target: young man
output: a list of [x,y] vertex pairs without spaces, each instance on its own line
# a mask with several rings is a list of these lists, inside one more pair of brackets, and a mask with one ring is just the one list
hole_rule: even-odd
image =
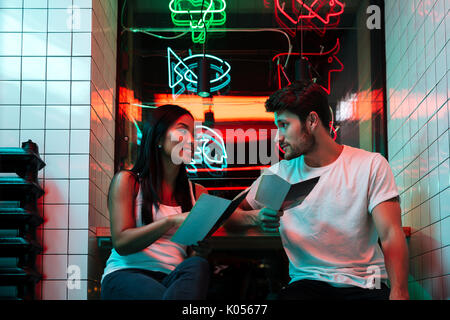
[[[264,207],[254,199],[261,177],[254,182],[247,197],[228,221],[226,226],[260,226],[263,231],[271,232],[279,230],[284,249],[289,259],[289,271],[291,282],[280,294],[281,299],[408,299],[407,277],[408,273],[408,251],[401,223],[401,212],[398,199],[398,193],[392,172],[386,159],[380,154],[338,144],[330,137],[329,126],[331,116],[326,95],[319,86],[311,82],[298,82],[274,93],[266,102],[266,111],[274,112],[278,133],[278,141],[285,154],[285,159],[267,169],[292,183],[294,183],[320,176],[319,182],[301,205],[278,213]],[[390,289],[385,285],[389,277]],[[381,241],[381,249],[377,240]]]

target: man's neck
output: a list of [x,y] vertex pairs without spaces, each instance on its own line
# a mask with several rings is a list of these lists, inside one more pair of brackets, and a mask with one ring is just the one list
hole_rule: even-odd
[[304,160],[307,165],[311,167],[321,167],[326,166],[334,162],[340,155],[344,147],[343,145],[340,145],[330,138],[331,139],[316,139],[316,143],[314,149],[309,152],[304,156]]

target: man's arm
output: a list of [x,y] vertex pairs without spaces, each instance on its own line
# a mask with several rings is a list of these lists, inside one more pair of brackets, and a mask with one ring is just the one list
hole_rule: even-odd
[[255,210],[251,207],[245,198],[237,210],[234,212],[224,225],[225,228],[231,230],[245,230],[250,228],[257,227],[263,232],[268,233],[273,233],[279,231],[280,221],[280,217],[283,213],[282,211],[278,211],[272,210],[268,208],[257,209]]
[[401,212],[400,205],[397,198],[393,199],[380,203],[373,209],[372,214],[379,237],[380,235],[381,244],[384,255],[386,268],[391,284],[390,300],[400,300],[409,299],[408,286],[408,250],[401,223]]
[[224,225],[225,229],[234,230],[243,230],[254,227],[259,225],[258,222],[258,214],[260,210],[254,210],[250,205],[246,199],[244,199],[239,206],[235,211],[227,220]]

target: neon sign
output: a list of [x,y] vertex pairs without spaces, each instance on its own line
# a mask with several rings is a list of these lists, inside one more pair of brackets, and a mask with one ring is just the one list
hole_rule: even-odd
[[231,67],[229,63],[215,56],[207,54],[200,54],[190,55],[182,60],[169,46],[167,50],[168,64],[168,72],[169,86],[172,90],[172,94],[174,99],[187,90],[194,93],[197,93],[198,81],[198,70],[199,66],[198,59],[205,57],[210,61],[210,67],[213,72],[215,77],[210,80],[210,92],[216,92],[227,86],[230,82],[231,79],[229,74],[231,69]]
[[194,43],[205,43],[207,29],[213,26],[219,26],[224,24],[226,20],[226,4],[225,0],[171,0],[169,4],[169,9],[171,12],[171,16],[173,23],[177,26],[189,27],[192,32],[192,39]]
[[197,167],[205,165],[209,173],[210,172],[217,172],[221,173],[222,170],[227,167],[227,155],[224,142],[221,134],[206,126],[202,125],[196,125],[196,142],[197,144],[193,159],[190,164],[186,166],[187,172],[195,175],[198,171]]
[[[331,94],[331,73],[336,72],[341,72],[344,70],[344,66],[341,61],[337,58],[337,54],[340,50],[340,43],[338,38],[336,44],[334,48],[326,52],[312,53],[291,53],[290,55],[297,56],[301,56],[308,60],[313,66],[321,65],[327,74],[323,81],[319,84],[327,94]],[[287,81],[287,85],[291,84],[291,82],[286,74],[285,70],[281,63],[280,64],[278,60],[277,66],[278,82],[279,89],[283,88],[282,80]],[[290,53],[280,53],[273,58],[272,61],[279,59],[284,56],[286,56]],[[323,63],[324,60],[327,63]]]
[[297,27],[312,29],[322,36],[325,34],[326,29],[336,27],[340,21],[340,17],[344,11],[344,3],[337,0],[291,0],[291,9],[289,10],[286,2],[279,3],[283,0],[275,0],[275,14],[277,22],[293,36],[295,36]]

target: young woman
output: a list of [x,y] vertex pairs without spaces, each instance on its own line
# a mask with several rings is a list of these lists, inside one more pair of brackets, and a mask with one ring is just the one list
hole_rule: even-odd
[[112,180],[108,197],[108,202],[113,248],[102,277],[101,286],[101,299],[151,299],[184,300],[205,299],[209,282],[209,264],[203,256],[209,251],[203,244],[190,248],[170,241],[171,237],[187,216],[197,198],[207,190],[199,185],[193,185],[188,179],[184,165],[190,162],[194,152],[194,120],[190,112],[176,105],[164,105],[154,110],[152,119],[145,125],[136,163],[130,171],[120,171]]

